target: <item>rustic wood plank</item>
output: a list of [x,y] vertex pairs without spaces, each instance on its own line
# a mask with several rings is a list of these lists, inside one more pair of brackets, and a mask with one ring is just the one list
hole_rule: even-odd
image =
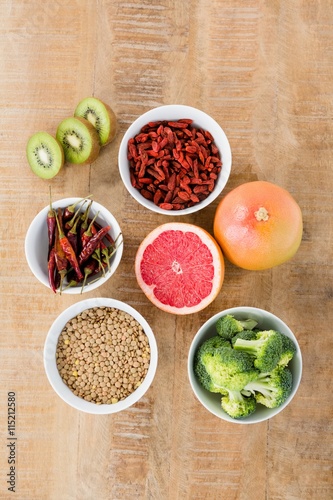
[[[329,326],[332,322],[332,96],[332,33],[333,17],[331,0],[310,2],[219,0],[187,2],[137,0],[50,2],[0,0],[1,119],[0,124],[1,160],[0,282],[2,334],[0,338],[0,413],[1,419],[0,498],[12,498],[7,488],[7,392],[17,393],[17,499],[106,499],[219,500],[327,500],[333,497],[332,464],[332,403],[326,392],[332,381],[332,338]],[[273,181],[290,190],[300,204],[304,217],[304,233],[301,248],[293,260],[271,271],[247,272],[226,263],[226,278],[220,295],[207,309],[189,317],[175,317],[154,308],[139,289],[134,274],[134,259],[139,243],[149,231],[170,218],[149,213],[128,196],[118,173],[117,156],[120,142],[127,127],[137,116],[153,107],[172,102],[193,105],[211,114],[227,133],[233,152],[233,168],[226,192],[243,182],[260,179]],[[124,257],[115,276],[98,290],[84,296],[111,296],[129,303],[144,315],[155,332],[159,349],[159,365],[153,385],[140,402],[123,414],[96,417],[74,411],[56,396],[46,380],[42,359],[43,345],[48,329],[59,312],[79,300],[73,296],[54,297],[33,278],[24,257],[24,237],[31,220],[48,202],[48,183],[36,178],[28,168],[24,150],[29,135],[41,129],[54,133],[59,122],[72,113],[77,101],[92,94],[108,102],[118,117],[118,132],[114,142],[105,148],[92,166],[67,166],[51,183],[54,199],[91,194],[111,210],[119,221],[124,237]],[[252,426],[228,424],[207,413],[194,398],[187,379],[187,352],[195,332],[212,314],[236,305],[258,306],[277,314],[295,331],[303,352],[304,372],[300,390],[290,406],[270,422]],[[184,222],[193,222],[211,231],[217,201],[194,216],[181,217]]]

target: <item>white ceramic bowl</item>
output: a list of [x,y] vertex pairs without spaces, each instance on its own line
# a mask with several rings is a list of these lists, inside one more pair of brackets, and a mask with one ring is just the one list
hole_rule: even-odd
[[[87,413],[96,414],[110,414],[119,412],[128,408],[139,401],[146,392],[153,381],[157,367],[158,357],[158,352],[155,337],[148,323],[140,313],[126,303],[109,298],[93,298],[84,300],[72,305],[59,315],[52,325],[47,335],[44,347],[44,366],[48,380],[55,391],[62,400],[76,409]],[[150,362],[147,374],[141,385],[125,399],[113,404],[96,404],[85,400],[75,395],[63,381],[58,371],[56,361],[56,352],[58,339],[67,322],[85,310],[102,306],[107,307],[116,308],[129,314],[139,322],[148,338],[150,349]]]
[[[261,309],[250,307],[235,307],[219,312],[204,323],[195,336],[190,347],[188,359],[188,374],[191,386],[194,393],[197,398],[206,409],[218,417],[229,422],[241,424],[247,424],[258,423],[270,419],[279,413],[291,402],[297,391],[301,380],[302,372],[302,359],[301,352],[296,337],[287,325],[283,321],[273,314]],[[264,329],[273,329],[280,332],[293,340],[297,349],[296,353],[288,365],[293,377],[293,384],[292,391],[287,400],[278,408],[271,409],[259,404],[255,412],[244,419],[234,419],[224,412],[221,406],[221,397],[217,394],[211,393],[203,388],[199,383],[194,373],[193,366],[195,353],[200,345],[209,338],[217,334],[215,326],[218,319],[228,314],[234,315],[236,319],[243,320],[249,318],[255,319],[258,323],[258,327]]]
[[[50,206],[47,206],[37,214],[30,225],[26,235],[25,244],[25,253],[28,264],[32,272],[40,282],[49,288],[47,255],[48,251],[47,214]],[[122,235],[117,239],[117,249],[110,262],[110,270],[106,269],[105,276],[102,276],[98,281],[92,282],[96,279],[96,275],[89,278],[82,292],[89,292],[103,285],[115,272],[121,260],[123,250]],[[118,222],[112,214],[104,207],[95,201],[93,201],[90,213],[91,219],[98,212],[97,222],[104,226],[108,225],[112,226],[109,232],[114,241],[121,232]],[[52,203],[53,209],[64,208],[77,202],[81,198],[66,198]],[[71,287],[61,292],[65,294],[80,294],[82,286],[80,285],[76,287]],[[65,281],[64,286],[67,286]],[[83,209],[87,207],[86,204]]]
[[[181,105],[165,105],[150,110],[139,117],[131,124],[121,141],[118,158],[119,171],[124,184],[128,191],[140,204],[149,209],[160,214],[173,216],[190,214],[199,211],[208,205],[218,197],[224,188],[229,178],[231,169],[232,159],[230,145],[225,133],[220,126],[214,119],[204,112],[198,109],[189,106]],[[142,196],[138,189],[134,188],[131,183],[128,157],[127,156],[129,139],[135,137],[147,123],[162,120],[175,121],[184,118],[193,119],[193,126],[206,130],[212,134],[215,144],[219,150],[223,165],[217,180],[213,191],[207,198],[190,207],[180,210],[164,210]]]

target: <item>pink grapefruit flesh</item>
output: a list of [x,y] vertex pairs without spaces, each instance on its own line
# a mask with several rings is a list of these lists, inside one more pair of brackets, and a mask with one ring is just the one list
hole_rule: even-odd
[[224,260],[219,246],[212,236],[202,228],[188,223],[167,223],[156,228],[145,238],[139,247],[135,260],[135,271],[138,284],[151,302],[159,308],[167,312],[181,315],[195,313],[206,307],[215,299],[221,288],[224,277]]

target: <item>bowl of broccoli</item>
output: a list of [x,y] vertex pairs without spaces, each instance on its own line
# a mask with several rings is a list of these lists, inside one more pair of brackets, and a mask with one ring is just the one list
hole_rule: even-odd
[[216,314],[203,324],[195,336],[190,347],[188,359],[188,375],[193,392],[205,408],[218,417],[227,421],[244,424],[258,423],[271,418],[281,412],[291,401],[297,392],[302,377],[302,356],[296,337],[287,325],[280,318],[269,312],[255,307],[235,307]]

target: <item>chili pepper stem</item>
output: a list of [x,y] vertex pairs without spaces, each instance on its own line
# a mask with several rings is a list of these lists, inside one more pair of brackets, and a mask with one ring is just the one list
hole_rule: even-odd
[[98,262],[98,266],[101,271],[102,271],[103,277],[105,277],[105,270],[102,264],[100,248],[99,245],[95,250],[92,255],[92,259],[93,258]]
[[81,289],[81,295],[83,292],[83,290],[86,284],[86,281],[89,276],[96,271],[96,262],[94,261],[89,262],[84,268],[84,278],[83,283]]
[[71,280],[66,286],[63,290],[64,291],[71,287],[77,286],[79,282],[75,280]]
[[85,272],[84,277],[84,279],[82,285],[80,294],[84,293],[83,292],[84,286],[85,288],[86,281],[88,277],[91,273],[92,272]]
[[91,207],[93,202],[91,200],[85,211],[81,217],[81,222],[82,220],[81,229],[83,234],[83,229],[84,231],[86,230],[88,226],[88,222],[90,210]]
[[67,220],[70,218],[75,211],[76,206],[81,203],[86,201],[87,200],[92,197],[92,195],[88,195],[87,197],[79,199],[78,201],[71,205],[65,208],[64,215],[64,219]]
[[108,266],[109,271],[110,269],[110,262],[111,258],[115,253],[119,247],[120,247],[123,242],[123,239],[117,246],[116,243],[118,239],[118,238],[122,236],[122,233],[119,233],[115,241],[114,240],[114,245],[113,245],[109,247],[105,247],[102,251],[104,258]]
[[83,200],[79,207],[75,212],[72,218],[68,220],[67,221],[65,225],[65,229],[68,230],[72,229],[77,219],[80,219],[79,215],[81,214],[81,210],[82,208],[85,204],[87,200]]

